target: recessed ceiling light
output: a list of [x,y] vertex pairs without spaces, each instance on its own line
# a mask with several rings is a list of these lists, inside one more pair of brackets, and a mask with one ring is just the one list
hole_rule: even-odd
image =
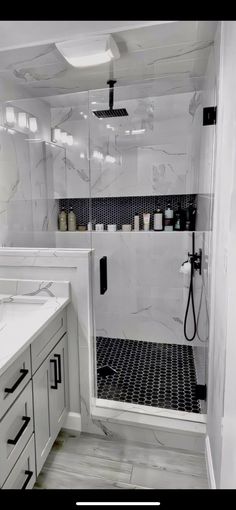
[[113,38],[109,35],[99,35],[84,40],[76,40],[66,41],[55,43],[57,49],[70,64],[75,67],[86,67],[93,66],[105,63],[115,59],[119,58],[120,55],[119,50]]

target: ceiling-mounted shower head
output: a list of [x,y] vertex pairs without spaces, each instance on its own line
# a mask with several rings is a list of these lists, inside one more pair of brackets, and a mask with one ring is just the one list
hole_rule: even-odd
[[128,112],[125,108],[113,109],[114,99],[114,85],[116,82],[116,80],[108,80],[107,83],[109,86],[109,109],[107,110],[94,110],[93,112],[96,117],[100,118],[104,118],[119,117],[128,116]]

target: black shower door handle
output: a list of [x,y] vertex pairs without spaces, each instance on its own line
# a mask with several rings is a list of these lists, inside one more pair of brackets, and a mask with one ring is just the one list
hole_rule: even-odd
[[104,256],[100,259],[100,294],[103,295],[107,290],[107,258],[108,257]]

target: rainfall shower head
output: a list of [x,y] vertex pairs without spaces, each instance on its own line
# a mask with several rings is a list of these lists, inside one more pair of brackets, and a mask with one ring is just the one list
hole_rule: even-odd
[[93,112],[96,117],[100,118],[104,118],[119,117],[128,116],[128,112],[125,108],[113,109],[114,97],[114,85],[116,82],[116,80],[110,80],[106,82],[109,86],[109,109],[107,110],[94,110]]

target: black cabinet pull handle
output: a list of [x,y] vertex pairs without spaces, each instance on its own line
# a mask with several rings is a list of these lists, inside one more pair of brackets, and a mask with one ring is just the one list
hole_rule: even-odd
[[25,369],[20,369],[20,373],[22,374],[19,378],[11,388],[5,388],[4,392],[5,391],[7,393],[13,393],[15,391],[22,381],[26,376],[29,372],[29,370]]
[[61,383],[62,381],[61,363],[61,355],[59,354],[54,354],[54,357],[58,359],[58,374],[57,383]]
[[104,256],[100,259],[100,294],[103,295],[107,290],[107,258],[108,257]]
[[22,487],[21,486],[21,490],[26,489],[27,486],[29,482],[33,475],[33,471],[26,470],[25,473],[27,476],[27,477]]
[[24,422],[23,426],[21,428],[14,439],[9,439],[8,438],[7,443],[12,445],[16,445],[23,433],[27,427],[31,419],[30,417],[24,416],[23,415],[22,419]]
[[58,384],[57,371],[57,360],[55,359],[50,359],[50,364],[51,362],[54,366],[54,385],[50,385],[51,389],[57,389],[58,387],[57,382]]

